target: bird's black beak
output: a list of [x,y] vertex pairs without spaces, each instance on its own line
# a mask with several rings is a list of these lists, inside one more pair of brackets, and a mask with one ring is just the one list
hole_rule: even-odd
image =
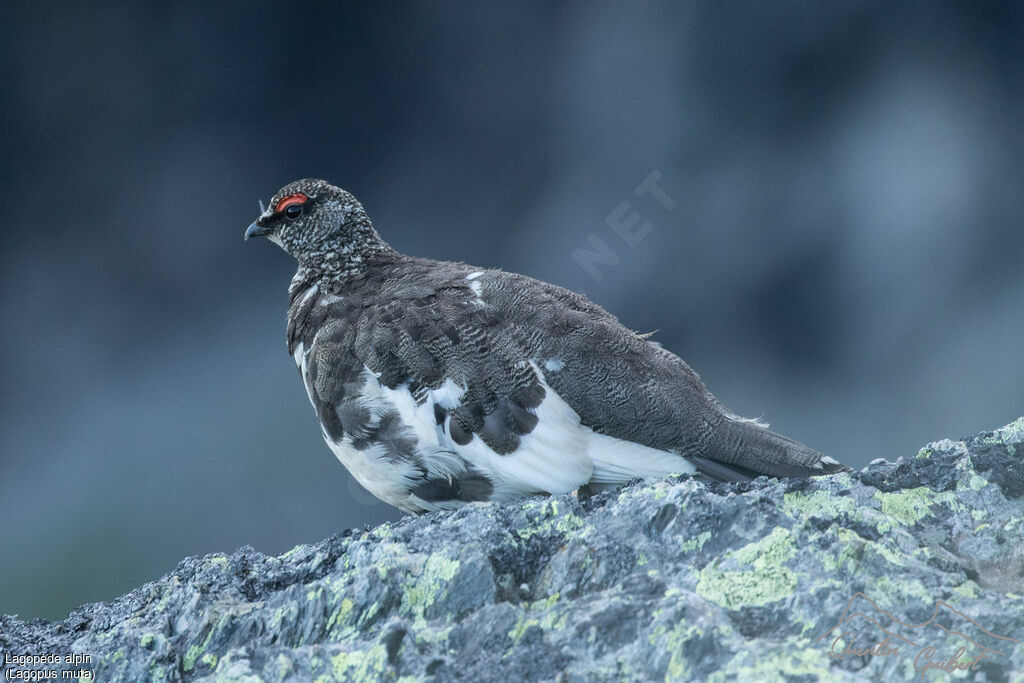
[[270,228],[260,225],[258,220],[249,226],[245,232],[244,237],[245,240],[255,237],[265,236],[273,232]]

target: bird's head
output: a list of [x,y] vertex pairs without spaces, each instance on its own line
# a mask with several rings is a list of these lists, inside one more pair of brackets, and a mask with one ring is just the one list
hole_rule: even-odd
[[269,205],[247,229],[244,236],[246,240],[252,237],[266,237],[297,259],[301,264],[328,267],[341,264],[389,248],[377,235],[363,207],[353,195],[320,179],[303,179],[291,183],[278,190]]

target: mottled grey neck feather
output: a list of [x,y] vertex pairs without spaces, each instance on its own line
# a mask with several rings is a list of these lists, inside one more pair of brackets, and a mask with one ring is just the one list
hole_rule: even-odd
[[361,277],[368,269],[396,259],[402,256],[380,237],[363,210],[359,210],[346,220],[346,230],[344,236],[331,237],[316,249],[303,252],[299,259],[299,269],[293,281],[294,288],[296,281],[321,284],[321,291],[337,291],[348,280]]

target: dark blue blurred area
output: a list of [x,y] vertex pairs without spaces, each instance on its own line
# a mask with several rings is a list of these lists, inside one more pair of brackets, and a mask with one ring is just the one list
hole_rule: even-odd
[[[56,618],[82,602],[107,600],[168,571],[183,557],[251,545],[270,554],[350,528],[400,517],[359,490],[325,445],[283,340],[291,259],[267,242],[242,244],[242,232],[276,188],[299,177],[322,176],[359,196],[384,238],[406,253],[517,271],[581,291],[686,359],[727,406],[853,465],[911,454],[928,440],[998,427],[1024,413],[1024,125],[1024,6],[1013,3],[364,3],[5,3],[0,7],[4,212],[0,259],[3,355],[0,424],[0,612]],[[595,236],[615,255],[596,280],[571,255]],[[632,248],[608,224],[633,216],[652,227]],[[653,173],[672,206],[634,190]]]

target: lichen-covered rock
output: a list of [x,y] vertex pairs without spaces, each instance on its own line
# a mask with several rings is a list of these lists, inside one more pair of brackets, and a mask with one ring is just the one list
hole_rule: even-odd
[[[435,513],[360,532],[349,532],[272,558],[245,547],[234,554],[185,559],[172,573],[109,604],[85,605],[59,624],[0,617],[0,651],[22,663],[5,665],[17,673],[87,669],[101,680],[610,680],[842,680],[944,679],[949,675],[976,680],[1021,680],[1024,670],[1024,429],[1023,417],[1005,428],[964,441],[941,441],[895,463],[878,461],[859,473],[807,480],[757,480],[748,484],[708,485],[686,478],[644,482],[589,498],[562,496],[509,505],[477,505],[454,513]],[[90,654],[86,664],[31,663],[22,657],[48,654]]]

